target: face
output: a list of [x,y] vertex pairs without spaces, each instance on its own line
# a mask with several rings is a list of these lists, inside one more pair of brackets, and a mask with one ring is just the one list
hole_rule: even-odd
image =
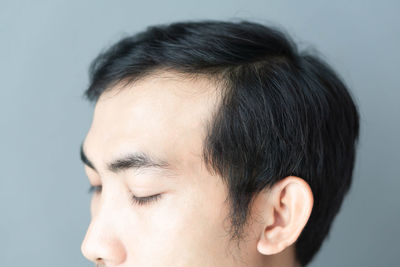
[[89,162],[84,167],[91,184],[98,191],[93,194],[91,206],[92,219],[82,245],[82,252],[90,260],[110,266],[245,266],[242,262],[235,261],[239,257],[248,263],[256,254],[255,243],[242,244],[240,251],[246,251],[245,256],[230,245],[227,231],[230,226],[228,218],[227,189],[221,178],[208,172],[202,161],[202,151],[205,134],[205,125],[218,104],[218,92],[215,87],[205,79],[191,80],[176,76],[170,73],[166,73],[156,76],[151,76],[126,88],[115,88],[103,94],[97,102],[91,127],[83,143],[83,151]]

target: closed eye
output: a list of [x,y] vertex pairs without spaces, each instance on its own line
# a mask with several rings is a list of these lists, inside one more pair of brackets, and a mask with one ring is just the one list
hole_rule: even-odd
[[89,188],[88,193],[96,193],[101,192],[102,188],[102,186],[100,185],[95,186],[91,185]]
[[[142,205],[148,204],[152,202],[154,202],[160,199],[161,198],[161,194],[152,195],[152,196],[141,197],[137,197],[132,194],[131,195],[131,199],[133,203],[133,204]],[[88,193],[101,193],[102,189],[102,187],[101,185],[97,185],[95,186],[91,185],[88,191],[90,192]]]
[[157,194],[155,195],[143,197],[137,197],[133,195],[132,196],[132,201],[134,204],[143,205],[148,204],[148,203],[157,201],[161,196],[161,194]]

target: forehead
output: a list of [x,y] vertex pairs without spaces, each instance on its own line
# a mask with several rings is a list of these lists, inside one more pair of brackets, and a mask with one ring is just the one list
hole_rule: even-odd
[[201,156],[203,142],[206,132],[206,125],[219,103],[219,92],[214,83],[204,78],[190,78],[170,72],[165,72],[153,75],[127,86],[118,86],[102,94],[97,103],[95,109],[92,124],[84,143],[84,147],[88,157],[100,162],[107,162],[121,154],[142,151],[168,160],[177,164],[190,164],[189,160],[198,160]]

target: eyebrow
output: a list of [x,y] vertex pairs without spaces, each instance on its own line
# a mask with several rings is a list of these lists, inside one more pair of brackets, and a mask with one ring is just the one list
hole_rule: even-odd
[[[143,152],[134,152],[136,153],[131,153],[124,156],[113,161],[107,165],[108,170],[112,172],[117,173],[124,170],[131,169],[151,169],[170,170],[170,164],[163,160],[153,157],[152,157],[147,154]],[[80,150],[80,156],[83,163],[94,170],[97,171],[92,163],[85,154],[82,143]]]

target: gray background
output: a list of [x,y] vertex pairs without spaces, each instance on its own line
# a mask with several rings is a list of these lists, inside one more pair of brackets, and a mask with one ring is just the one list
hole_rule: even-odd
[[302,47],[315,46],[338,71],[352,90],[361,112],[361,139],[352,190],[346,199],[329,237],[311,266],[398,266],[400,209],[398,191],[400,180],[398,176],[400,127],[399,122],[399,81],[398,77],[400,57],[400,6],[398,1],[268,1],[204,0],[200,1],[0,1],[0,74],[1,80],[0,103],[0,165],[0,266],[92,266],[80,254],[80,244],[89,222],[89,204],[88,183],[78,156],[79,146],[90,125],[93,107],[82,99],[81,95],[88,83],[87,67],[97,53],[124,35],[141,30],[148,25],[189,19],[245,19],[284,27]]

